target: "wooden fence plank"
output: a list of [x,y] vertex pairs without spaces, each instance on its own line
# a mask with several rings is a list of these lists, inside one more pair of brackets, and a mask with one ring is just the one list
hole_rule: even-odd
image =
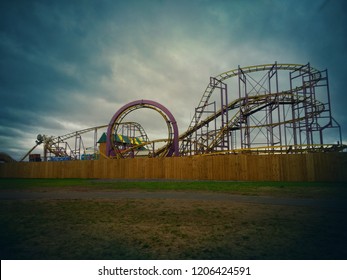
[[313,154],[259,155],[247,155],[243,154],[237,155],[196,156],[186,157],[158,158],[117,159],[111,160],[107,159],[90,161],[86,160],[80,161],[45,162],[32,162],[0,163],[0,178],[115,178],[138,179],[164,179],[207,180],[237,180],[248,181],[252,180],[269,181],[336,181],[347,182],[347,153],[315,153]]

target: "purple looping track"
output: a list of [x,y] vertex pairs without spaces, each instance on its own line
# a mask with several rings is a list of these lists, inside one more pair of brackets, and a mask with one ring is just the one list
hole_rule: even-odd
[[111,120],[108,126],[107,134],[106,147],[106,152],[107,156],[111,156],[113,151],[111,138],[112,132],[112,128],[117,119],[127,110],[133,107],[141,105],[145,106],[148,105],[154,107],[162,111],[168,118],[171,124],[173,131],[173,139],[171,146],[168,151],[167,155],[168,157],[173,155],[175,156],[179,156],[179,135],[177,123],[174,117],[170,111],[166,107],[159,103],[151,100],[145,100],[137,100],[129,103],[120,108],[114,115]]

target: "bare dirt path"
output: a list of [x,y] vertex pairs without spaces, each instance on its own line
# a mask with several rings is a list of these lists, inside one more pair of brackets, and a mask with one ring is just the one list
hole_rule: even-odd
[[345,200],[339,199],[317,199],[295,198],[283,198],[267,196],[260,196],[238,195],[218,192],[198,191],[135,191],[103,190],[99,191],[91,190],[87,190],[79,188],[67,190],[63,188],[61,189],[32,191],[20,190],[10,191],[12,190],[0,190],[0,200],[81,200],[102,199],[109,200],[132,199],[174,199],[183,200],[206,201],[228,201],[238,203],[269,204],[274,205],[303,206],[338,208],[347,208],[347,204]]

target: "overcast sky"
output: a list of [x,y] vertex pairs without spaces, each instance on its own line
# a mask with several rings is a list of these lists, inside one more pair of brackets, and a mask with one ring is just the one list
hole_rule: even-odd
[[18,0],[1,0],[0,5],[0,107],[0,151],[5,152],[18,159],[32,147],[38,134],[61,135],[84,128],[107,124],[118,109],[126,103],[139,99],[152,99],[165,105],[175,115],[181,133],[186,129],[210,77],[238,67],[268,63],[308,63],[320,70],[328,69],[333,115],[342,127],[344,141],[347,136],[346,92],[347,70],[347,2],[343,0],[293,0],[289,1],[243,0],[218,1],[214,0],[188,1],[144,0],[87,0],[83,1],[65,0],[50,1]]

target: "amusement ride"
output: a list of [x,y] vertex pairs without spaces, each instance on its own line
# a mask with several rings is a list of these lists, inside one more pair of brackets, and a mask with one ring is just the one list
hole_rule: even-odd
[[[235,68],[211,78],[200,100],[188,127],[183,133],[179,133],[177,123],[173,115],[164,105],[152,100],[136,100],[125,105],[116,112],[108,124],[84,129],[59,136],[38,135],[36,143],[21,160],[25,160],[37,146],[42,144],[44,148],[43,160],[72,160],[106,158],[160,157],[250,153],[265,154],[274,153],[278,154],[343,151],[346,147],[342,142],[341,127],[332,116],[330,98],[328,74],[327,70],[317,70],[310,65],[279,63]],[[167,136],[162,139],[150,139],[140,123],[132,121],[124,121],[125,117],[131,118],[132,112],[139,109],[152,110],[160,115],[167,126]],[[93,133],[94,145],[90,150],[84,146],[83,135]],[[104,151],[98,148],[98,134],[107,128],[107,132],[103,134],[105,145]],[[326,137],[334,132],[336,136],[335,143],[327,143]]]

